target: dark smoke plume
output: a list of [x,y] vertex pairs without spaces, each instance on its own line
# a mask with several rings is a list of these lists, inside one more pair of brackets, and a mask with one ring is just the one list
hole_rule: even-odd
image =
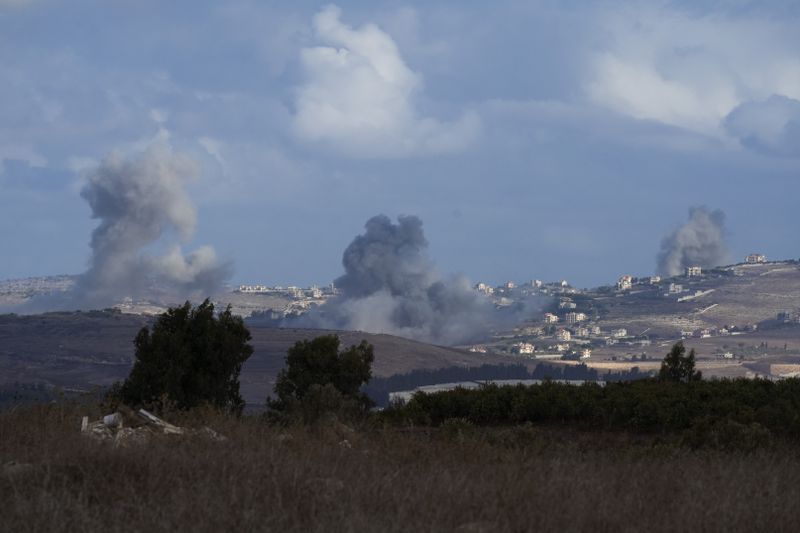
[[396,225],[387,216],[379,215],[367,220],[365,233],[356,237],[344,252],[343,259],[345,274],[333,282],[343,293],[305,317],[304,321],[307,326],[394,334],[423,341],[449,345],[465,343],[485,337],[504,317],[496,311],[491,301],[471,289],[469,282],[463,276],[441,277],[426,254],[428,243],[424,236],[421,219],[413,216],[400,216]]
[[[64,295],[31,302],[29,307],[47,310],[109,307],[126,298],[152,297],[155,291],[160,297],[174,299],[205,297],[219,290],[230,274],[230,264],[220,264],[212,247],[204,246],[184,256],[179,243],[189,239],[195,231],[196,211],[184,188],[186,183],[196,178],[199,169],[189,158],[174,153],[166,146],[154,144],[137,157],[128,160],[113,152],[89,176],[81,195],[89,204],[93,218],[100,220],[91,237],[91,254],[88,271],[80,275],[74,289]],[[147,248],[160,245],[168,247],[166,253],[157,255]]]
[[657,259],[657,270],[660,275],[667,276],[681,275],[686,267],[695,266],[710,268],[726,263],[729,259],[729,254],[725,241],[725,214],[720,210],[710,211],[706,206],[689,208],[689,219],[686,223],[664,238]]

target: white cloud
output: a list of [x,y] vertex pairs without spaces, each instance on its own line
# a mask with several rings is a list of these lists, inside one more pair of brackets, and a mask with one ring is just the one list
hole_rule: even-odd
[[757,102],[747,102],[734,109],[728,116],[725,121],[726,130],[741,141],[746,146],[762,152],[774,155],[794,157],[800,156],[800,101],[781,96],[773,96],[766,100]]
[[456,122],[443,122],[435,118],[421,116],[417,109],[415,100],[422,86],[422,77],[406,65],[393,39],[376,25],[370,23],[355,29],[340,22],[341,10],[331,5],[314,16],[315,37],[324,45],[302,49],[301,58],[307,78],[306,83],[298,89],[293,129],[299,139],[322,143],[346,155],[354,157],[398,157],[430,153],[454,152],[464,149],[478,134],[480,124],[476,114],[466,113]]
[[30,166],[37,167],[45,167],[48,163],[47,159],[43,156],[30,144],[18,143],[0,144],[0,176],[5,172],[4,163],[5,160],[19,160],[27,162]]
[[766,99],[775,94],[800,99],[800,63],[796,41],[792,36],[796,22],[754,17],[742,18],[728,14],[705,15],[701,16],[664,8],[640,10],[632,9],[605,21],[613,42],[599,51],[592,60],[592,75],[584,87],[589,98],[596,103],[635,118],[653,120],[705,134],[720,137],[727,136],[722,120],[738,106],[749,101]]

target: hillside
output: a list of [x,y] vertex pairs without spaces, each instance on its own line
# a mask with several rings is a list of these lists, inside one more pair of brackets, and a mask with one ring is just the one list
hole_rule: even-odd
[[[127,376],[133,359],[133,339],[140,328],[150,322],[152,318],[114,312],[99,311],[82,313],[53,313],[26,316],[0,315],[0,386],[15,383],[41,382],[68,389],[88,389],[94,386],[106,386]],[[476,354],[461,350],[430,345],[388,335],[353,332],[339,332],[344,345],[359,343],[363,338],[374,345],[376,358],[373,368],[375,376],[386,376],[419,368],[431,369],[452,366],[478,366],[485,363],[510,362],[510,358],[497,355]],[[292,329],[280,329],[250,326],[255,353],[244,366],[241,378],[242,392],[247,402],[261,404],[272,388],[275,377],[283,365],[286,350],[298,340],[310,338],[335,331]]]
[[[735,325],[742,328],[775,319],[779,312],[800,310],[800,264],[793,262],[748,265],[743,264],[711,270],[701,276],[689,278],[682,276],[662,281],[660,285],[646,286],[636,286],[630,291],[606,295],[596,294],[594,300],[599,308],[602,322],[609,327],[627,327],[631,333],[638,334],[646,330],[661,337],[672,337],[686,331]],[[665,294],[665,288],[669,283],[681,284],[685,291],[675,294]]]

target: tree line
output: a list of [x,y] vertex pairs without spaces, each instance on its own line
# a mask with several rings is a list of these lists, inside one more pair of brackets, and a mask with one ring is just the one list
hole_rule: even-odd
[[[475,425],[566,424],[592,430],[623,430],[650,433],[660,433],[693,431],[696,436],[723,430],[755,435],[767,434],[800,440],[800,380],[788,379],[779,381],[738,379],[704,380],[696,369],[694,349],[687,354],[682,342],[674,345],[664,359],[657,377],[646,377],[637,371],[610,380],[607,374],[605,387],[597,384],[598,372],[583,365],[562,368],[541,365],[530,371],[522,365],[487,365],[473,369],[449,369],[418,371],[382,379],[372,379],[373,348],[367,341],[343,348],[337,335],[327,335],[298,342],[288,350],[285,368],[279,373],[274,390],[275,396],[267,400],[268,418],[280,423],[311,422],[329,414],[350,419],[372,417],[389,424],[440,426],[456,419]],[[114,388],[109,396],[119,402],[159,409],[168,403],[184,410],[205,404],[240,415],[244,403],[239,392],[239,374],[243,363],[252,353],[250,334],[240,318],[232,315],[229,307],[218,314],[207,300],[195,308],[188,304],[165,312],[151,328],[144,327],[135,338],[136,360],[128,379]],[[541,385],[509,386],[486,385],[474,390],[461,388],[430,394],[417,393],[406,403],[392,405],[375,414],[373,397],[395,387],[412,388],[427,381],[461,381],[481,379],[545,379]],[[582,379],[588,382],[580,386],[558,383],[559,379]]]

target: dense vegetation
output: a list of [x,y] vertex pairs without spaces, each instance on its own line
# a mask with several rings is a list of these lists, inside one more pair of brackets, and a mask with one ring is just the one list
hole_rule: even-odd
[[398,422],[437,426],[454,419],[463,420],[475,425],[512,425],[528,423],[570,425],[587,430],[619,430],[650,433],[678,432],[700,440],[704,438],[716,439],[719,433],[741,434],[745,438],[768,440],[773,436],[796,441],[800,440],[800,380],[792,379],[778,381],[737,379],[681,383],[646,380],[631,382],[609,383],[604,387],[594,384],[575,386],[552,382],[531,386],[486,386],[479,389],[458,389],[431,394],[417,394],[407,404],[393,407],[383,414],[387,419]]
[[374,359],[373,346],[365,341],[340,352],[340,338],[336,335],[326,335],[309,340],[299,341],[288,350],[284,368],[278,375],[274,389],[277,398],[267,400],[271,419],[284,421],[298,419],[308,422],[315,421],[328,412],[334,412],[348,417],[363,416],[374,403],[361,391],[361,387],[371,378],[371,366]]
[[188,409],[205,404],[239,413],[244,405],[239,389],[239,375],[243,364],[254,351],[249,342],[251,337],[241,318],[232,314],[229,307],[219,315],[210,301],[206,300],[195,308],[187,301],[183,306],[171,308],[160,316],[151,328],[143,327],[135,338],[135,362],[129,376],[121,386],[112,391],[111,396],[134,407],[143,405],[159,408],[168,403],[182,409]]
[[628,372],[609,372],[602,374],[584,364],[570,366],[539,364],[531,370],[524,365],[485,364],[478,367],[455,366],[438,369],[418,369],[405,374],[398,374],[382,378],[373,378],[361,388],[379,407],[388,407],[390,392],[409,391],[422,386],[469,381],[504,380],[542,380],[546,379],[584,381],[629,381],[647,378],[649,374],[641,372],[638,367],[634,367]]

